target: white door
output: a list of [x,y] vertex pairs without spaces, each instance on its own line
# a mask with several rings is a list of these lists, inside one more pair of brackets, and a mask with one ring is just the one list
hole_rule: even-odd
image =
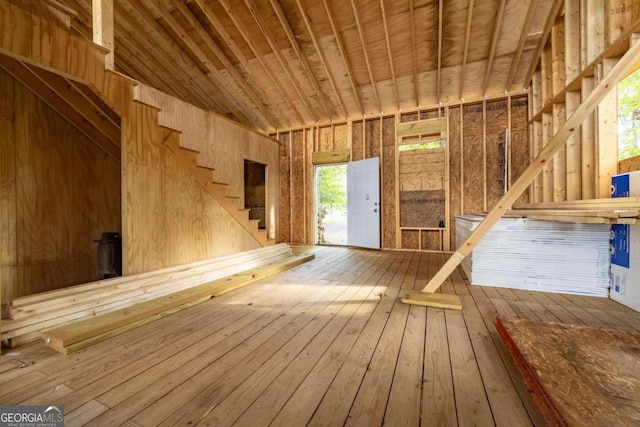
[[347,174],[348,235],[348,246],[380,249],[380,202],[379,157],[348,163]]

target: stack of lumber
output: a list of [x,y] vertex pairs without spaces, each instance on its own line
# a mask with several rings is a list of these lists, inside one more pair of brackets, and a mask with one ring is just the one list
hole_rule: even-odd
[[497,318],[495,322],[496,329],[524,385],[519,390],[528,396],[539,417],[533,422],[537,425],[558,426],[575,426],[640,425],[640,369],[640,352],[640,333],[634,332],[516,319],[505,319]]
[[592,199],[558,202],[516,205],[502,217],[524,217],[532,219],[557,221],[564,222],[598,224],[636,224],[640,216],[640,197],[625,197],[621,198]]
[[[472,284],[499,287],[608,297],[610,279],[609,273],[610,259],[610,226],[603,224],[588,224],[533,220],[518,218],[501,218],[491,230],[474,249],[472,253],[462,261],[461,265]],[[478,216],[458,216],[456,220],[456,238],[459,245],[466,240],[484,217]]]
[[293,255],[290,247],[284,243],[254,250],[134,275],[108,279],[22,297],[9,302],[9,319],[2,321],[1,340],[13,347],[40,338],[43,330],[127,308],[140,303],[150,301],[196,287],[207,283],[211,283],[209,296],[221,294],[250,282],[244,279],[255,280],[309,259],[306,255]]

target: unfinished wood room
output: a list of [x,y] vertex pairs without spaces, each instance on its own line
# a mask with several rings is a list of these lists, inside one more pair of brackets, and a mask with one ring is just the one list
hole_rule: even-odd
[[640,0],[0,0],[0,424],[26,420],[27,412],[67,425],[408,426],[587,426],[640,425],[640,72]]

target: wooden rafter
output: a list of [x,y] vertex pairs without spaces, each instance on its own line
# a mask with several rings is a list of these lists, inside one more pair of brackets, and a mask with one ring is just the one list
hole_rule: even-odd
[[505,93],[509,92],[511,88],[515,74],[519,66],[522,54],[525,46],[530,25],[533,14],[537,1],[538,0],[530,0],[529,5],[526,16],[520,36],[517,48],[511,65],[506,83],[504,89]]
[[380,0],[380,5],[385,36],[386,45],[391,73],[392,82],[393,82],[396,110],[400,110],[400,105],[398,88],[397,81],[392,53],[386,14],[384,0]]
[[380,99],[376,85],[376,81],[374,77],[369,56],[367,49],[367,43],[364,37],[364,31],[361,24],[358,13],[357,7],[355,3],[355,0],[351,0],[351,4],[358,33],[361,44],[368,73],[376,103],[376,105],[378,112],[382,112],[382,107]]
[[252,101],[252,105],[258,108],[264,117],[274,128],[278,128],[278,122],[268,109],[267,109],[253,90],[242,77],[218,45],[205,30],[187,6],[180,1],[172,0],[174,6],[190,24],[196,31],[208,47],[231,75],[236,83]]
[[[357,83],[356,83],[353,70],[347,56],[343,40],[336,25],[335,20],[328,5],[327,0],[323,0],[323,4],[332,29],[332,31],[338,45],[339,51],[346,69],[350,83],[354,96],[359,108],[360,113],[364,115],[364,107],[357,90]],[[321,56],[322,62],[334,89],[340,101],[343,110],[346,116],[348,116],[345,106],[340,93],[337,89],[325,62],[324,55],[320,49],[309,22],[298,0],[298,5],[304,20],[306,26],[312,38],[314,45]]]
[[[269,0],[271,5],[277,16],[281,26],[287,36],[289,42],[309,79],[310,82],[318,96],[319,100],[323,107],[329,118],[332,118],[333,112],[324,94],[314,73],[313,72],[306,56],[304,55],[281,5],[277,0]],[[345,116],[348,114],[342,105]],[[335,85],[332,80],[331,86],[335,88]],[[330,74],[328,79],[333,80]]]
[[465,31],[465,35],[463,53],[463,59],[461,69],[459,96],[458,98],[462,100],[464,92],[465,72],[466,67],[468,58],[468,53],[470,41],[472,18],[473,16],[474,0],[469,0],[469,1]]
[[553,157],[564,145],[567,140],[583,122],[589,116],[594,112],[600,102],[635,65],[640,54],[640,42],[636,42],[630,48],[602,79],[593,90],[548,142],[538,155],[515,182],[504,196],[500,199],[477,227],[422,290],[422,292],[435,292],[466,256],[468,256],[482,239],[528,187]]
[[437,71],[436,94],[436,101],[440,103],[441,91],[442,60],[443,31],[443,13],[444,1],[438,1],[438,29],[437,52]]
[[[207,22],[209,24],[213,27],[220,37],[245,69],[249,76],[253,78],[256,87],[261,87],[258,83],[259,80],[248,65],[248,60],[242,52],[242,51],[227,31],[223,24],[213,11],[208,3],[203,0],[192,0],[191,4],[195,5]],[[285,122],[286,126],[291,127],[291,122],[288,115],[275,104],[271,106],[281,119],[281,120]],[[261,88],[266,97],[267,96],[264,88]]]
[[558,14],[564,2],[563,0],[554,0],[552,5],[543,30],[531,62],[530,66],[523,83],[523,87],[528,87],[537,66],[543,50],[547,42],[551,32],[551,30]]
[[221,5],[236,27],[251,50],[255,58],[278,90],[301,125],[305,123],[300,112],[297,108],[280,81],[276,77],[266,63],[265,63],[261,53],[256,49],[256,45],[253,41],[251,34],[246,27],[238,15],[231,6],[230,0],[220,0]]
[[119,162],[121,157],[120,140],[120,130],[117,128],[118,138],[114,141],[112,131],[105,131],[104,126],[98,128],[92,120],[97,118],[93,114],[82,107],[75,106],[68,100],[60,96],[53,87],[52,79],[53,75],[44,78],[34,72],[34,70],[17,60],[8,56],[0,55],[0,66],[29,89],[44,102],[66,119],[81,132],[94,142],[108,154]]
[[288,60],[283,55],[272,34],[258,10],[253,0],[244,0],[244,2],[259,28],[262,34],[267,41],[280,65],[287,76],[298,96],[305,106],[314,121],[318,122],[318,117],[310,103],[307,96],[303,92],[298,81],[292,70]]
[[[188,32],[173,16],[163,5],[156,3],[155,6],[161,17],[169,26],[181,39],[189,49],[209,72],[206,77],[214,83],[226,88],[226,92],[220,91],[227,100],[227,108],[239,119],[244,119],[244,123],[251,123],[253,118],[249,119],[246,115],[235,107],[234,103],[242,104],[244,100],[229,84],[223,75],[214,65],[208,56],[190,36]],[[260,120],[264,123],[264,117]]]
[[[136,0],[129,0],[128,3],[132,8],[142,19],[145,23],[151,27],[154,33],[161,37],[166,44],[173,55],[177,55],[181,60],[175,64],[177,68],[183,68],[178,65],[180,61],[192,70],[195,76],[197,76],[204,82],[209,79],[196,64],[189,60],[186,54],[175,42],[171,37],[146,9]],[[216,85],[212,85],[212,90],[216,97],[212,106],[215,107],[214,111],[223,111],[224,109],[220,103],[223,98],[222,94],[219,90]],[[126,19],[128,14],[125,12],[119,13],[119,19]],[[134,23],[133,28],[139,29]],[[118,3],[116,3],[116,10],[118,10]]]
[[495,57],[495,52],[498,40],[500,33],[506,0],[500,0],[493,31],[492,39],[488,56],[487,60],[487,64],[484,78],[482,86],[482,94],[486,96],[486,93],[493,66],[493,64]]
[[420,108],[421,104],[419,95],[420,91],[418,73],[418,64],[416,44],[415,29],[414,5],[413,0],[409,0],[410,31],[411,39],[412,64],[413,68],[414,89],[415,103],[416,107]]

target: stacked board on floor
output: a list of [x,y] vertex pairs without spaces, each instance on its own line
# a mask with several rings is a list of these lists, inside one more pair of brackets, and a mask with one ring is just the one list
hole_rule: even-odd
[[[502,218],[483,239],[473,251],[462,263],[462,267],[472,284],[499,287],[607,297],[609,292],[610,242],[610,226],[603,224],[579,224],[518,218]],[[456,238],[458,244],[463,243],[484,217],[466,215],[456,217]]]
[[205,260],[134,275],[108,279],[18,298],[9,302],[9,319],[3,320],[0,337],[3,342],[13,347],[21,344],[39,339],[43,330],[122,309],[133,305],[152,300],[200,285],[236,275],[254,269],[270,265],[292,258],[292,248],[286,244],[278,244],[240,253]]

